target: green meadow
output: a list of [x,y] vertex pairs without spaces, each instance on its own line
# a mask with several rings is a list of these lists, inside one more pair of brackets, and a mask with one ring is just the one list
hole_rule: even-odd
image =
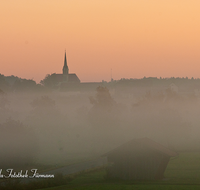
[[44,189],[51,190],[108,190],[112,189],[117,190],[132,190],[130,189],[139,190],[151,190],[155,189],[164,190],[192,190],[196,190],[200,188],[200,152],[182,152],[176,157],[171,159],[166,169],[165,173],[165,177],[163,180],[155,181],[132,181],[114,180],[110,180],[106,178],[106,169],[101,169],[94,171],[87,172],[76,175],[73,178],[67,185],[48,188]]

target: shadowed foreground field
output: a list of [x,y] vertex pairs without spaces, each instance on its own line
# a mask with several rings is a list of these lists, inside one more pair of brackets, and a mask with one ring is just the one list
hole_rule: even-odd
[[171,159],[165,172],[165,179],[161,181],[132,181],[112,180],[106,179],[106,170],[102,169],[98,171],[87,173],[81,174],[75,177],[68,185],[51,188],[47,188],[45,189],[52,190],[92,190],[108,190],[112,189],[119,190],[129,190],[133,189],[142,190],[149,190],[154,189],[169,190],[167,189],[174,190],[180,189],[183,190],[190,190],[188,189],[196,190],[200,188],[200,152],[189,152],[185,153],[179,153],[179,156]]

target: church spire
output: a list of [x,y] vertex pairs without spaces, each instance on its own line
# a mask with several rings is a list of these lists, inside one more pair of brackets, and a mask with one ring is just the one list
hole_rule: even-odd
[[68,68],[67,64],[66,51],[65,49],[64,63],[63,69],[63,73],[64,81],[68,81],[69,68]]
[[67,67],[67,62],[66,55],[66,51],[65,49],[65,54],[64,63],[64,67]]

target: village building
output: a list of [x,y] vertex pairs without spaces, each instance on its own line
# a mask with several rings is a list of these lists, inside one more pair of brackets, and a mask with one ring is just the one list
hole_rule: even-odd
[[169,161],[171,157],[177,156],[177,153],[148,138],[143,138],[139,139],[132,140],[107,153],[103,155],[107,157],[108,161],[112,166],[108,167],[107,174],[109,178],[121,179],[126,180],[154,180],[163,179],[165,170]]

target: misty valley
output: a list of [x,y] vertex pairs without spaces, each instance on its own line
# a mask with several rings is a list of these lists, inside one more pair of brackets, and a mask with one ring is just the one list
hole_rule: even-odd
[[[123,79],[119,81],[105,82],[101,85],[94,88],[83,90],[71,90],[61,91],[57,89],[44,88],[28,90],[7,90],[2,88],[0,96],[0,116],[1,122],[0,126],[1,130],[0,137],[1,166],[4,171],[6,168],[23,169],[30,169],[34,166],[39,167],[39,170],[44,171],[50,168],[57,168],[90,160],[98,158],[119,146],[134,139],[144,138],[148,138],[178,153],[189,152],[199,152],[200,148],[199,127],[200,120],[199,113],[200,110],[198,88],[198,79],[185,79],[178,84],[178,80],[170,79],[145,78],[139,80]],[[192,82],[195,89],[190,90]]]
[[163,85],[151,85],[150,87],[131,85],[129,80],[123,83],[116,84],[110,88],[105,85],[90,91],[70,91],[62,92],[55,90],[38,92],[30,91],[2,92],[1,95],[1,154],[4,161],[10,164],[16,162],[27,162],[31,161],[48,164],[72,163],[82,159],[86,159],[99,156],[125,142],[135,138],[146,137],[150,138],[176,151],[186,151],[199,150],[199,119],[198,115],[200,108],[198,95],[193,92],[187,92],[187,84],[184,91],[179,93],[178,88],[175,84]]

